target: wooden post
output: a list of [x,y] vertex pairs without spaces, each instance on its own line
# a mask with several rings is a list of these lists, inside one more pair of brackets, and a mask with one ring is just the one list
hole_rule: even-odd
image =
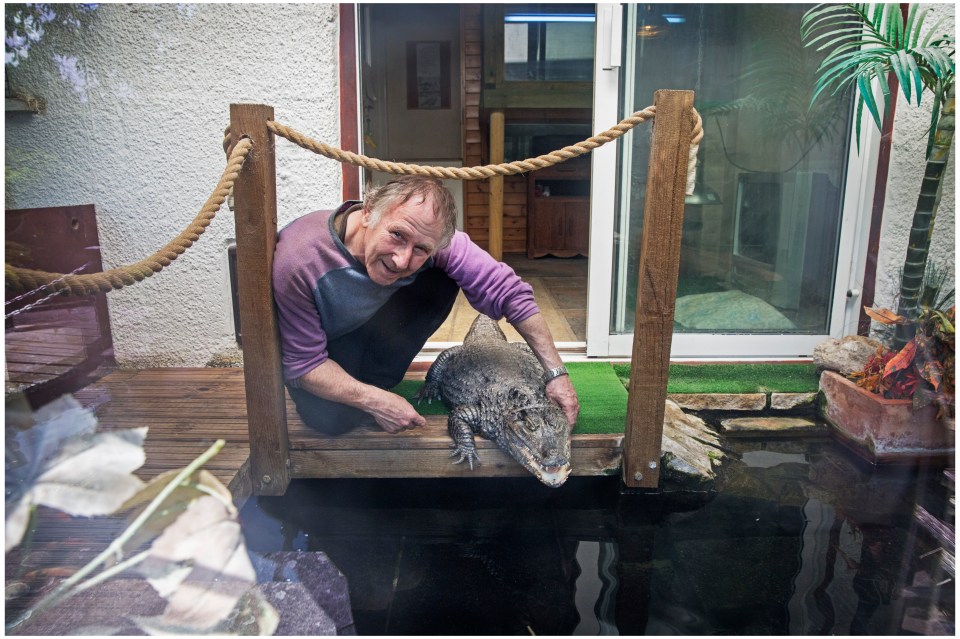
[[290,481],[289,456],[285,395],[282,373],[278,325],[273,299],[272,270],[277,229],[275,139],[265,123],[275,118],[273,108],[268,106],[231,104],[231,136],[236,140],[246,136],[254,142],[234,187],[234,194],[240,315],[243,334],[244,372],[253,492],[258,495],[283,495]]
[[[488,252],[497,260],[502,260],[503,246],[503,176],[495,176],[490,178],[489,219]],[[505,120],[503,111],[498,110],[490,113],[490,164],[501,164],[504,160],[504,150]]]
[[657,488],[659,483],[662,437],[679,265],[688,158],[692,128],[690,116],[694,98],[693,91],[660,90],[655,93],[656,112],[649,163],[641,245],[635,327],[623,459],[624,482],[628,487]]
[[[341,149],[357,153],[361,152],[358,129],[357,53],[355,27],[356,23],[356,3],[344,3],[339,5],[339,68]],[[360,168],[346,163],[341,163],[343,201],[361,199]]]

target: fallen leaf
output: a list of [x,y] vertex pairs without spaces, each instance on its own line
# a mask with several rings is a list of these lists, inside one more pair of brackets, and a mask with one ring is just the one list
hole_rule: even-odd
[[907,323],[907,319],[887,309],[877,309],[864,306],[863,309],[865,314],[872,319],[880,323],[888,325]]

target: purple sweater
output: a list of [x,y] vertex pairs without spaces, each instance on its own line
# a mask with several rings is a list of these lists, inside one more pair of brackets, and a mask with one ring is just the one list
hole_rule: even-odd
[[[293,221],[280,232],[274,258],[273,273],[274,294],[278,312],[285,378],[292,382],[328,359],[327,341],[345,335],[368,321],[396,290],[413,282],[417,273],[387,286],[380,286],[369,279],[365,267],[348,252],[333,228],[333,216],[358,202],[347,202],[335,211],[316,211]],[[532,289],[507,265],[496,261],[462,232],[457,231],[449,246],[430,258],[421,270],[435,266],[440,268],[459,285],[473,308],[497,320],[504,317],[514,325],[538,312]]]

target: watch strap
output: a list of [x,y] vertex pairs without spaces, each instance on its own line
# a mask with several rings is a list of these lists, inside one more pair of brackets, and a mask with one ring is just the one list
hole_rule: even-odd
[[564,364],[563,365],[547,370],[544,376],[544,382],[546,383],[558,377],[569,374],[567,369]]

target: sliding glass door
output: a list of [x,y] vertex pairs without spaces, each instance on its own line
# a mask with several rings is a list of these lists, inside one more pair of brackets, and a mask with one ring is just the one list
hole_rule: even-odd
[[[814,73],[822,57],[799,43],[799,22],[808,5],[762,4],[657,4],[649,5],[600,5],[595,112],[599,129],[652,103],[657,89],[692,89],[704,127],[694,191],[686,200],[672,352],[674,357],[804,357],[829,334],[842,335],[845,322],[856,322],[858,288],[850,274],[861,272],[860,228],[874,136],[864,140],[860,153],[852,146],[852,95],[822,96],[810,107]],[[649,125],[643,125],[594,159],[594,193],[604,193],[593,202],[588,352],[593,355],[629,355],[632,339],[649,147]]]

